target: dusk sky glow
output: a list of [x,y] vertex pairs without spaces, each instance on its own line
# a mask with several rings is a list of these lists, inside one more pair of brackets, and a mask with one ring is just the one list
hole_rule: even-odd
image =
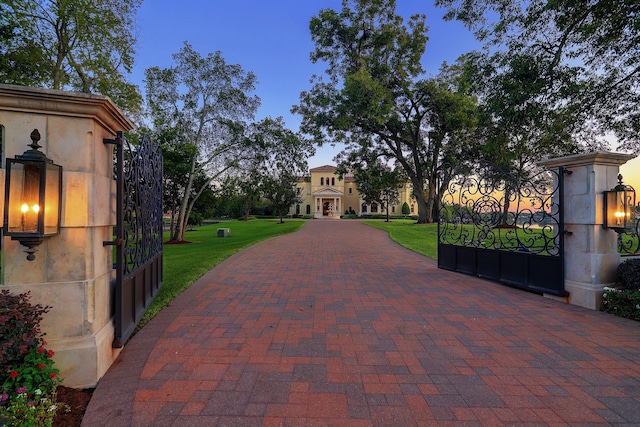
[[[137,14],[138,41],[135,67],[130,80],[144,91],[144,70],[155,65],[164,68],[172,66],[172,55],[181,49],[185,40],[203,56],[220,50],[227,63],[241,65],[245,71],[252,71],[259,78],[255,93],[261,98],[262,104],[255,119],[282,116],[290,129],[297,131],[300,123],[300,117],[290,113],[291,106],[298,103],[300,93],[311,88],[309,81],[313,74],[323,74],[325,64],[312,64],[308,56],[313,48],[308,26],[311,18],[325,7],[340,11],[342,0],[144,0]],[[452,63],[463,53],[481,49],[481,45],[469,31],[458,22],[447,22],[442,19],[444,9],[436,8],[431,0],[397,0],[396,12],[407,20],[414,13],[426,14],[429,38],[422,64],[429,75],[435,75],[444,61]],[[332,163],[339,149],[325,144],[309,162],[310,168]],[[640,188],[640,160],[636,159],[621,168],[626,182]]]

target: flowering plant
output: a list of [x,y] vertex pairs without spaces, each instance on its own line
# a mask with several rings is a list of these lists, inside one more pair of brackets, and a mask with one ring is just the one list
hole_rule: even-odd
[[0,421],[4,421],[11,425],[51,426],[58,406],[56,402],[56,389],[61,381],[58,370],[53,367],[53,351],[37,345],[31,347],[21,364],[10,371],[2,386],[2,391],[0,395]]

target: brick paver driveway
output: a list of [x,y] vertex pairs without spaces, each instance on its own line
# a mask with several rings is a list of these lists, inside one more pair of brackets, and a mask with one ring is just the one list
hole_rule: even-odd
[[434,262],[393,243],[387,234],[354,221],[310,221],[297,233],[268,240],[231,257],[204,276],[135,336],[97,387],[82,426],[286,426],[573,425],[640,425],[640,323],[568,305],[494,283],[437,269]]

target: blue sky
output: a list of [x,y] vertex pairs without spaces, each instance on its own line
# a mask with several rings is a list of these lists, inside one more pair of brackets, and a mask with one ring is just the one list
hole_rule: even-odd
[[[168,67],[172,65],[172,54],[180,51],[184,41],[188,41],[202,56],[220,50],[226,62],[240,64],[245,71],[251,71],[259,78],[256,93],[261,99],[262,105],[257,114],[257,119],[282,116],[290,129],[298,131],[300,116],[290,114],[291,106],[298,103],[300,92],[310,88],[309,80],[312,74],[323,73],[324,64],[311,64],[309,55],[313,48],[308,28],[309,20],[323,8],[341,9],[341,0],[144,0],[137,14],[138,42],[135,68],[130,80],[144,89],[144,69],[153,66]],[[429,39],[422,63],[429,74],[436,74],[443,61],[452,62],[461,54],[480,47],[474,36],[459,23],[442,21],[444,10],[433,6],[430,0],[397,0],[396,12],[406,18],[415,13],[426,13]],[[338,150],[327,146],[320,149],[310,161],[310,168],[331,163]]]

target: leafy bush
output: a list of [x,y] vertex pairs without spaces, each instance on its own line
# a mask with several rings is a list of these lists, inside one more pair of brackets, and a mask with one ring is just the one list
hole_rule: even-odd
[[616,274],[616,288],[622,290],[640,290],[640,259],[631,258],[623,262],[618,266]]
[[302,216],[302,219],[312,219],[314,218],[313,215],[306,214]]
[[44,307],[39,304],[33,305],[29,302],[30,296],[29,292],[18,295],[11,294],[8,290],[1,290],[0,295],[0,383],[4,383],[10,370],[14,367],[20,365],[29,353],[30,348],[40,345],[44,345],[43,335],[40,328],[40,322],[45,314],[52,308],[48,306]]
[[39,326],[43,316],[52,307],[29,304],[29,292],[14,296],[4,289],[0,294],[0,382],[2,386],[0,393],[0,424],[27,426],[51,426],[58,406],[56,402],[56,390],[61,381],[58,370],[53,367],[53,351],[44,349],[45,343]]
[[622,317],[635,320],[640,320],[640,290],[617,289],[613,288],[605,287],[603,298],[603,304],[602,311],[607,312]]

